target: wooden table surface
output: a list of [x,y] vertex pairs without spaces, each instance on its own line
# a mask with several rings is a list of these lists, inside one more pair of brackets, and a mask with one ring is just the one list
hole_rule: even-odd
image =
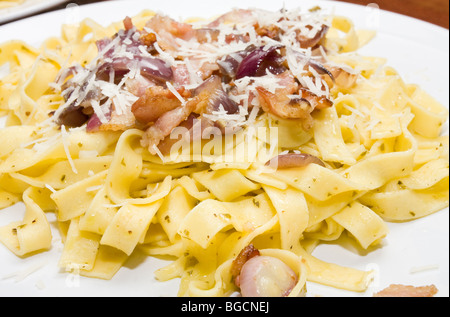
[[[381,9],[402,14],[426,21],[448,29],[449,27],[449,0],[333,0],[335,1],[339,1],[352,3],[360,5],[377,4]],[[80,5],[91,3],[109,1],[107,0],[74,0],[70,2]],[[48,11],[65,8],[67,4],[63,4],[55,7]],[[244,4],[245,0],[242,0]]]

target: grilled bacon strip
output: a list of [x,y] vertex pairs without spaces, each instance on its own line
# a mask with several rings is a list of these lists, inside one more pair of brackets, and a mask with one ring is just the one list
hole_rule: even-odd
[[378,292],[373,295],[375,297],[432,297],[437,294],[438,290],[435,285],[420,286],[418,287],[410,285],[392,284],[384,289]]

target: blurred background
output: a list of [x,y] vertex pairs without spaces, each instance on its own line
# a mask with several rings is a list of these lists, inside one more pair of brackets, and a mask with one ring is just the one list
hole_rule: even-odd
[[[380,9],[393,12],[398,13],[426,21],[445,28],[449,29],[449,0],[370,0],[329,0],[332,1],[336,1],[347,2],[364,6],[370,4],[376,3]],[[74,3],[79,5],[83,5],[98,2],[111,1],[109,0],[73,0],[44,9],[38,12],[32,12],[36,14],[65,8],[70,3]],[[12,17],[8,20],[4,19],[0,21],[0,25],[25,17],[17,15]],[[0,8],[2,2],[8,2],[5,0],[0,0]],[[0,17],[2,11],[9,9],[0,9]],[[33,0],[25,0],[29,2]],[[30,16],[31,14],[25,15]]]

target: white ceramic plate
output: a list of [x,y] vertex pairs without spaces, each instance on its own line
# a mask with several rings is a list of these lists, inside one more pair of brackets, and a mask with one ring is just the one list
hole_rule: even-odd
[[[362,54],[389,58],[389,64],[398,70],[406,82],[418,84],[448,107],[449,63],[449,34],[448,30],[411,18],[370,8],[331,1],[305,0],[301,1],[285,0],[281,3],[269,0],[185,1],[112,1],[72,8],[23,20],[0,27],[0,37],[1,41],[16,38],[35,44],[50,36],[59,35],[59,25],[89,16],[104,25],[121,20],[127,15],[134,15],[147,8],[166,13],[175,19],[195,16],[209,17],[225,12],[233,7],[258,7],[273,10],[280,9],[284,4],[286,8],[294,8],[301,4],[303,8],[320,5],[337,13],[352,18],[358,28],[374,29],[378,31],[377,37],[368,45],[361,50]],[[311,283],[308,284],[309,296],[372,296],[373,292],[395,283],[420,286],[434,284],[439,288],[438,296],[449,297],[449,218],[447,209],[413,222],[388,224],[391,230],[382,247],[367,254],[358,254],[349,244],[327,245],[318,248],[313,254],[324,260],[361,269],[371,268],[377,272],[375,281],[367,292],[361,294],[339,290]],[[134,255],[111,281],[81,278],[59,272],[57,265],[62,246],[56,235],[53,250],[22,259],[16,257],[0,244],[0,297],[5,296],[175,296],[178,288],[178,280],[162,283],[155,281],[152,272],[164,264],[163,260]],[[0,211],[0,226],[22,218],[23,210],[20,205]],[[429,268],[420,272],[412,273],[416,268]],[[50,218],[51,224],[55,226],[55,219]]]
[[0,9],[0,24],[8,22],[13,21],[20,18],[29,16],[43,11],[63,3],[68,2],[68,0],[26,0],[25,2],[19,5],[8,8]]

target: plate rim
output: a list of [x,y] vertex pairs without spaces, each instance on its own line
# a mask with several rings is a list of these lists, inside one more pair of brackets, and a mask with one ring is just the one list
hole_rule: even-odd
[[70,0],[50,0],[46,2],[40,2],[33,4],[28,4],[25,2],[17,6],[18,7],[5,8],[4,12],[0,11],[0,28],[4,24],[16,22],[22,20],[16,20],[18,19],[30,17],[34,14],[39,15],[42,11],[64,3]]
[[[413,20],[417,23],[421,23],[430,27],[438,29],[448,34],[450,30],[434,23],[410,16],[396,12],[392,11],[385,10],[380,8],[379,10],[385,15],[389,15],[394,18],[396,17],[399,18]],[[84,9],[88,9],[89,7],[102,6],[113,3],[118,4],[116,3],[128,4],[132,2],[137,3],[149,3],[145,0],[110,0],[108,1],[102,1],[91,3],[79,5],[78,6]],[[331,5],[336,4],[334,5],[345,7],[345,6],[357,8],[361,9],[368,6],[360,4],[353,3],[349,2],[332,0],[316,0],[313,2],[318,4],[325,3]],[[35,15],[24,18],[20,20],[10,22],[4,25],[0,25],[0,28],[9,24],[18,23],[40,17],[55,14],[59,14],[66,9],[60,9],[52,11],[43,13],[39,13]],[[52,0],[55,2],[52,5],[60,4],[65,2],[69,2],[71,0]],[[204,0],[192,0],[190,2],[201,2]],[[311,0],[308,0],[304,3],[313,3]],[[299,7],[303,7],[300,4]],[[286,1],[291,2],[290,0]]]

